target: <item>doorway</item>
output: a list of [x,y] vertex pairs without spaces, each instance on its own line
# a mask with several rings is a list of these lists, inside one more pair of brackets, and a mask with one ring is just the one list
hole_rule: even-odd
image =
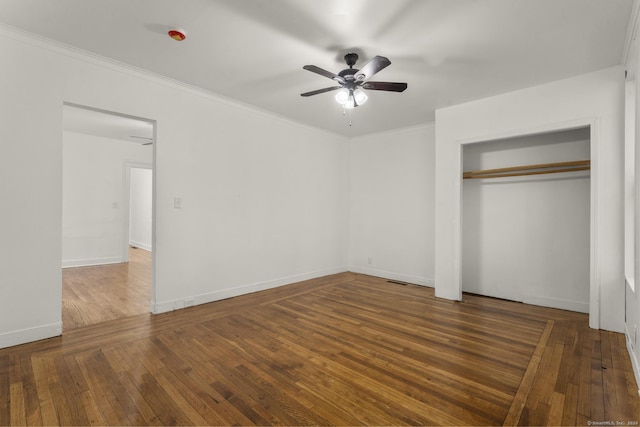
[[139,163],[126,162],[125,167],[125,195],[124,200],[127,205],[124,210],[126,223],[123,229],[124,234],[123,239],[124,245],[123,252],[125,255],[129,253],[131,248],[138,249],[143,249],[150,252],[152,251],[152,233],[153,181],[152,165]]
[[155,123],[149,120],[72,104],[64,104],[63,109],[64,124],[63,151],[62,275],[63,279],[62,311],[63,329],[68,330],[125,317],[149,313],[153,294],[152,266],[153,262],[153,174]]

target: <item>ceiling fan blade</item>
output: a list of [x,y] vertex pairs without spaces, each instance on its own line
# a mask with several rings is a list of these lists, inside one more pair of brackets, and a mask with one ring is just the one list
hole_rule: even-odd
[[334,87],[330,87],[316,90],[304,93],[301,94],[302,97],[306,97],[336,90],[341,89],[341,87],[340,86],[336,86]]
[[306,65],[302,67],[304,69],[315,73],[339,82],[340,83],[345,83],[345,79],[342,77],[329,71],[323,69],[314,65]]
[[361,81],[370,78],[375,74],[381,70],[392,64],[388,58],[380,56],[376,56],[363,66],[354,76],[356,81]]
[[407,83],[385,82],[381,82],[369,81],[362,84],[362,88],[370,90],[392,91],[395,92],[403,92],[407,87]]

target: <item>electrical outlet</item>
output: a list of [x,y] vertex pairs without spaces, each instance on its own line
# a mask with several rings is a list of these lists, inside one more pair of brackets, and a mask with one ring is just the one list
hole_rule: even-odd
[[177,209],[181,209],[182,207],[182,198],[180,197],[174,197],[174,208]]

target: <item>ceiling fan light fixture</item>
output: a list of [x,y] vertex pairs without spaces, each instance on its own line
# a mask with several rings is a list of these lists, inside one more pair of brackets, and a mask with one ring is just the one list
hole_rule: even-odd
[[368,79],[391,64],[388,58],[380,56],[376,56],[359,69],[353,68],[358,59],[358,55],[354,53],[349,53],[344,56],[345,61],[349,68],[341,71],[337,74],[313,65],[306,65],[301,68],[330,79],[339,84],[339,86],[328,87],[299,94],[303,97],[307,97],[324,93],[336,91],[334,100],[344,108],[346,115],[346,110],[350,110],[367,102],[368,96],[363,89],[370,90],[397,92],[403,92],[407,87],[407,83],[372,81],[368,81]]
[[343,104],[343,108],[350,110],[351,109],[355,108],[355,106],[357,106],[354,101],[354,98],[351,96],[349,96],[349,99]]
[[346,109],[352,109],[358,106],[363,104],[367,101],[368,97],[364,91],[360,89],[350,90],[346,88],[342,88],[336,93],[335,97],[336,101],[340,104]]

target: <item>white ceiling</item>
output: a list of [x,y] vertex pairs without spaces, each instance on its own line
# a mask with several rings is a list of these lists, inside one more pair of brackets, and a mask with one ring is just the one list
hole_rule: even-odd
[[[0,22],[48,38],[199,87],[303,123],[348,136],[354,136],[433,121],[435,109],[593,71],[621,63],[626,34],[634,0],[224,0],[0,0]],[[362,55],[357,67],[377,54],[388,57],[393,64],[377,74],[373,80],[407,82],[409,88],[403,93],[368,91],[369,102],[353,111],[351,128],[331,92],[303,99],[300,93],[335,85],[331,80],[302,69],[303,65],[312,64],[336,73],[346,67],[341,57],[350,50]],[[173,41],[165,34],[170,27],[182,27],[188,34],[184,42]]]

